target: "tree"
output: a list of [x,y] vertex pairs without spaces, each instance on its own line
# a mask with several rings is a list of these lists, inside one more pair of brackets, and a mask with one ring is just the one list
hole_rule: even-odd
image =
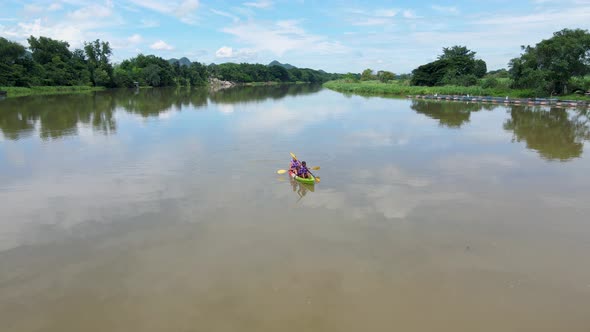
[[0,37],[0,86],[7,86],[20,85],[16,83],[24,76],[24,67],[16,62],[21,58],[25,56],[25,47],[15,42],[8,41],[7,39]]
[[476,84],[478,78],[482,78],[486,74],[487,68],[485,61],[475,58],[475,52],[470,50],[464,46],[454,46],[447,48],[443,48],[443,53],[438,56],[438,60],[419,67],[412,72],[413,76],[411,83],[413,85],[424,85],[428,86],[443,85],[456,85],[467,86]]
[[552,38],[537,43],[534,47],[528,46],[522,46],[523,54],[518,58],[512,59],[509,64],[510,74],[514,82],[514,87],[521,88],[533,88],[546,93],[568,93],[568,82],[572,77],[585,75],[590,73],[590,34],[587,30],[577,29],[564,29],[554,33]]
[[89,43],[84,42],[84,49],[86,56],[88,59],[88,67],[93,85],[98,86],[106,86],[111,84],[113,75],[113,67],[109,62],[109,58],[112,54],[112,50],[108,42],[101,42],[98,38],[94,41]]
[[475,60],[475,55],[476,53],[468,49],[468,48],[464,46],[460,46],[456,45],[448,48],[446,47],[443,48],[443,54],[439,55],[438,58],[440,60],[447,59],[466,58],[470,60]]
[[59,57],[61,61],[66,62],[72,57],[72,53],[69,49],[69,43],[62,41],[55,40],[47,37],[41,37],[37,38],[30,36],[27,40],[29,44],[29,49],[31,50],[33,59],[37,62],[42,65],[52,62],[54,57],[57,56]]
[[391,72],[387,71],[379,71],[377,74],[379,81],[386,83],[390,81],[395,79],[395,74]]
[[373,74],[373,70],[369,68],[366,68],[361,74],[361,81],[375,80],[375,76]]

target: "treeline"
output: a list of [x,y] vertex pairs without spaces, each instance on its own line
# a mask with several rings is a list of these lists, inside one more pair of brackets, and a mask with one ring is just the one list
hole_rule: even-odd
[[298,82],[321,83],[327,81],[341,78],[344,75],[327,73],[323,71],[304,68],[291,68],[287,69],[278,65],[274,65],[268,66],[260,64],[251,64],[243,63],[239,64],[231,63],[225,63],[217,65],[212,64],[207,67],[208,71],[211,76],[227,81],[246,83],[253,82],[267,82],[271,81],[282,82]]
[[[523,53],[518,57],[511,60],[508,65],[508,70],[504,69],[487,72],[487,65],[484,60],[476,58],[476,53],[464,46],[455,46],[444,48],[442,54],[434,61],[420,66],[404,77],[400,75],[395,76],[395,80],[401,81],[407,78],[409,85],[418,86],[460,86],[467,87],[478,86],[484,89],[494,89],[505,93],[510,90],[521,90],[522,95],[539,96],[562,95],[570,93],[582,93],[590,90],[590,34],[587,30],[577,29],[564,29],[554,33],[552,37],[542,41],[533,46],[522,46]],[[360,80],[378,80],[385,82],[392,80],[391,77],[383,74],[388,72],[381,71],[374,75],[372,69],[366,69],[360,76]],[[359,76],[350,74],[345,78],[350,81],[357,81]]]
[[136,85],[157,87],[166,86],[198,86],[207,84],[210,78],[243,83],[254,82],[303,82],[318,83],[340,78],[340,74],[330,74],[323,71],[300,68],[292,68],[286,69],[281,66],[268,66],[260,64],[232,63],[206,65],[193,61],[188,67],[175,62],[171,63],[163,58],[152,55],[139,55],[116,64],[111,63],[112,48],[108,42],[98,40],[84,43],[83,49],[70,50],[70,45],[66,42],[44,37],[37,38],[32,36],[27,40],[30,47],[26,48],[20,44],[0,37],[0,86],[82,86],[131,87]]

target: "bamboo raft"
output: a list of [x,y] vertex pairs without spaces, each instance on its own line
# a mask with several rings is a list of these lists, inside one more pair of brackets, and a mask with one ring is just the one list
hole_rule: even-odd
[[502,97],[480,96],[458,95],[408,95],[407,97],[411,99],[442,100],[440,101],[455,101],[479,103],[506,104],[513,105],[543,105],[555,107],[561,107],[565,108],[570,107],[583,107],[585,108],[590,106],[590,102],[579,100],[563,100],[552,98],[516,98]]

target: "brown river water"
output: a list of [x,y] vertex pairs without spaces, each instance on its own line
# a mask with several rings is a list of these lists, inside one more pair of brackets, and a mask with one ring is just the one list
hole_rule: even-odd
[[[0,328],[2,332],[48,331],[442,331],[590,331],[590,114],[585,110],[440,102],[345,95],[315,86],[236,87],[223,91],[159,89],[106,91],[89,94],[13,98],[0,101]],[[321,170],[314,171],[322,180],[310,188],[275,173],[288,166],[289,151]]]

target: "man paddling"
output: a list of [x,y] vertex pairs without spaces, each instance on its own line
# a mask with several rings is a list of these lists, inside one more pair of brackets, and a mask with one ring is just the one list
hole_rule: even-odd
[[310,173],[307,167],[306,166],[306,162],[304,161],[303,160],[299,169],[298,168],[297,176],[301,177],[302,178],[308,178],[310,177]]

